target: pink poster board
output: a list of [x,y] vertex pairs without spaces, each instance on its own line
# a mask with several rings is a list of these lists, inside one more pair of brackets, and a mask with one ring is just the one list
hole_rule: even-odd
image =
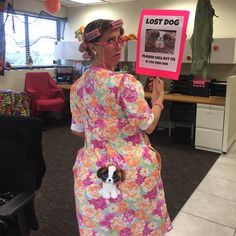
[[186,32],[187,24],[189,16],[189,11],[181,10],[164,10],[144,9],[141,14],[139,23],[138,36],[136,58],[136,74],[143,74],[153,76],[157,76],[165,78],[174,80],[178,80],[179,75],[181,67],[184,50],[184,47],[186,39]]

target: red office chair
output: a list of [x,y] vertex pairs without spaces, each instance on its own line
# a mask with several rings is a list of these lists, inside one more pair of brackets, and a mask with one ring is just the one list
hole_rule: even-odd
[[48,72],[27,72],[25,78],[25,92],[29,94],[30,94],[32,100],[31,101],[31,105],[32,115],[35,116],[39,116],[39,112],[48,111],[58,112],[62,112],[62,111],[65,106],[65,97],[63,91],[56,84]]

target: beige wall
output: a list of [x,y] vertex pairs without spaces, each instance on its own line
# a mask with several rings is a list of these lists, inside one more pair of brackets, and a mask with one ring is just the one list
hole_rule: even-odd
[[[38,13],[41,11],[45,11],[47,12],[45,8],[44,7],[44,3],[42,1],[36,0],[16,0],[18,1],[14,1],[14,9],[20,10],[23,11]],[[59,12],[55,14],[55,16],[64,17],[66,17],[66,8],[62,6]],[[10,0],[6,0],[7,2],[11,2]],[[49,14],[51,14],[50,12]]]
[[[138,0],[134,2],[129,2],[116,4],[112,4],[93,6],[79,7],[67,8],[68,23],[67,34],[65,40],[74,40],[74,32],[80,25],[85,25],[92,20],[99,18],[117,19],[122,18],[125,22],[124,26],[126,34],[132,33],[137,34],[137,31],[140,14],[142,9],[154,8],[157,9],[178,9],[189,10],[190,14],[189,23],[187,29],[187,38],[190,38],[193,30],[195,11],[197,0],[190,0],[186,1],[180,0],[164,0],[160,1],[154,0]],[[214,37],[218,38],[221,37],[236,37],[236,16],[235,18],[236,0],[229,0],[225,1],[219,0],[211,0],[212,4],[215,9],[216,13],[219,17],[214,19]]]

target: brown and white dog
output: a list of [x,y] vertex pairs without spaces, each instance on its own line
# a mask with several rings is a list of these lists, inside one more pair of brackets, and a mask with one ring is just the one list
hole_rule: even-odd
[[120,192],[117,188],[116,183],[120,181],[124,181],[124,171],[115,167],[116,166],[110,165],[112,166],[104,167],[100,168],[97,172],[97,177],[102,180],[102,189],[99,190],[99,194],[104,198],[106,199],[113,198],[117,198],[117,197]]

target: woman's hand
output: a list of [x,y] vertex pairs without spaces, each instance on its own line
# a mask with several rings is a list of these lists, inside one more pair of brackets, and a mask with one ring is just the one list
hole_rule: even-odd
[[150,89],[152,92],[151,100],[152,104],[153,102],[158,100],[161,104],[163,102],[164,96],[164,84],[163,80],[162,80],[158,77],[151,77],[150,79],[149,77],[150,84],[149,82]]
[[152,133],[155,129],[160,117],[162,109],[163,109],[163,105],[162,105],[164,97],[164,82],[160,79],[157,77],[153,77],[149,79],[150,83],[149,84],[150,88],[152,91],[151,101],[153,106],[152,105],[152,110],[154,117],[152,124],[144,131],[148,134]]

